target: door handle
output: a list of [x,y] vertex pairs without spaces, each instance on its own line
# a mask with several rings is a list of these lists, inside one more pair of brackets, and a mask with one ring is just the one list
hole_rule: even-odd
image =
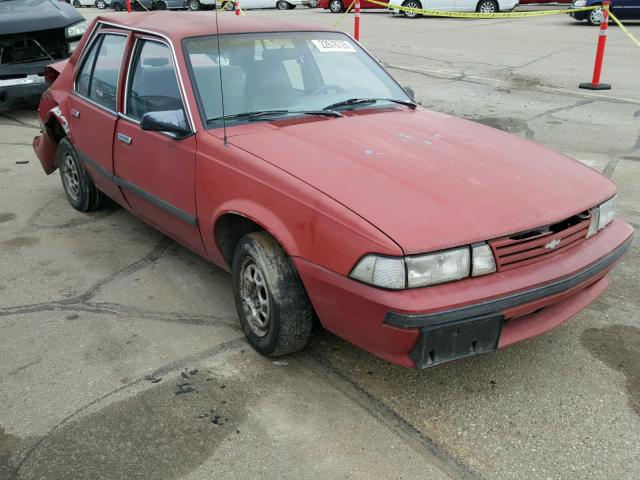
[[80,117],[80,112],[74,109],[71,109],[71,113],[73,117],[78,118]]
[[121,133],[117,133],[117,139],[121,142],[127,145],[130,145],[132,142],[132,138],[128,136]]

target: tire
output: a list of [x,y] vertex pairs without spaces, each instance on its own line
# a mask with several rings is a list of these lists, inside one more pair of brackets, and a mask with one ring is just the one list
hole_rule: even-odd
[[112,3],[112,7],[115,11],[119,12],[123,10],[123,7],[121,3],[119,2],[114,2],[116,3]]
[[189,0],[188,5],[188,9],[191,11],[198,11],[202,9],[202,7],[199,1],[200,0]]
[[477,5],[476,10],[479,13],[495,13],[499,11],[498,3],[494,0],[480,0]]
[[235,10],[235,6],[234,2],[230,1],[229,1],[225,3],[223,7],[225,11],[233,11]]
[[106,8],[107,6],[107,4],[105,0],[97,0],[95,4],[96,7],[101,10]]
[[318,6],[318,0],[310,0],[308,4],[308,7],[311,8],[317,8]]
[[155,9],[160,10],[165,10],[167,9],[167,5],[164,1],[160,0],[162,1],[157,2],[155,8]]
[[333,13],[342,13],[345,9],[344,5],[341,0],[331,0],[329,3],[329,10]]
[[290,7],[289,3],[287,1],[283,0],[279,0],[276,4],[276,8],[279,10],[288,10]]
[[587,21],[589,25],[596,26],[600,26],[603,20],[603,14],[604,16],[603,9],[601,8],[596,8],[598,9],[590,10],[588,13],[587,17]]
[[[421,3],[417,0],[407,0],[401,5],[404,7],[418,9],[422,9],[422,7]],[[402,11],[403,15],[408,18],[417,18],[421,14],[414,12]]]
[[104,206],[105,197],[103,193],[99,191],[87,173],[75,149],[69,140],[65,137],[59,142],[56,153],[56,160],[59,169],[64,191],[68,201],[74,209],[83,212],[88,212],[100,210]]
[[291,260],[275,239],[265,231],[248,234],[241,239],[235,249],[232,271],[235,303],[242,328],[249,343],[260,353],[267,356],[285,355],[302,349],[307,343],[310,337],[314,323],[314,314],[312,306],[299,276]]
[[80,8],[81,6],[80,1],[78,0],[74,0],[72,5],[76,8]]

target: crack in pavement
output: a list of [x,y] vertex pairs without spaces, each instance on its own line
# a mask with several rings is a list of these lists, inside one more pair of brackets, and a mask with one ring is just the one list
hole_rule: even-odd
[[318,350],[312,347],[307,347],[302,353],[302,361],[304,365],[315,373],[324,376],[331,385],[366,411],[370,415],[400,437],[403,442],[422,455],[442,472],[454,480],[478,480],[482,479],[481,475],[471,469],[418,429],[380,399],[376,397],[331,365],[327,358]]

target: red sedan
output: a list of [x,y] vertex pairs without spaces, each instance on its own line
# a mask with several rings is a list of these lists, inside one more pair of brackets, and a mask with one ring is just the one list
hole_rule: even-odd
[[46,77],[54,82],[42,97],[39,112],[43,133],[34,140],[34,148],[47,175],[59,169],[66,198],[75,209],[86,212],[99,209],[108,197],[202,257],[231,271],[239,320],[250,344],[264,355],[280,355],[299,350],[307,343],[316,317],[330,331],[387,360],[410,367],[423,367],[499,349],[552,329],[579,312],[606,289],[608,272],[630,246],[633,228],[615,217],[615,185],[594,170],[548,149],[488,127],[422,109],[360,45],[343,33],[246,17],[222,16],[218,30],[211,14],[140,14],[96,19],[70,60],[51,65]]

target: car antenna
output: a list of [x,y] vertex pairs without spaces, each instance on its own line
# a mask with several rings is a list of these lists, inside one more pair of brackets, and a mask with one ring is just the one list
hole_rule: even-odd
[[217,47],[218,51],[217,60],[219,69],[220,85],[221,95],[222,117],[223,129],[224,145],[227,145],[227,140],[226,123],[224,107],[224,98],[222,76],[221,60],[220,39],[220,33],[218,21],[218,12],[217,1],[214,5],[215,13],[216,25]]

